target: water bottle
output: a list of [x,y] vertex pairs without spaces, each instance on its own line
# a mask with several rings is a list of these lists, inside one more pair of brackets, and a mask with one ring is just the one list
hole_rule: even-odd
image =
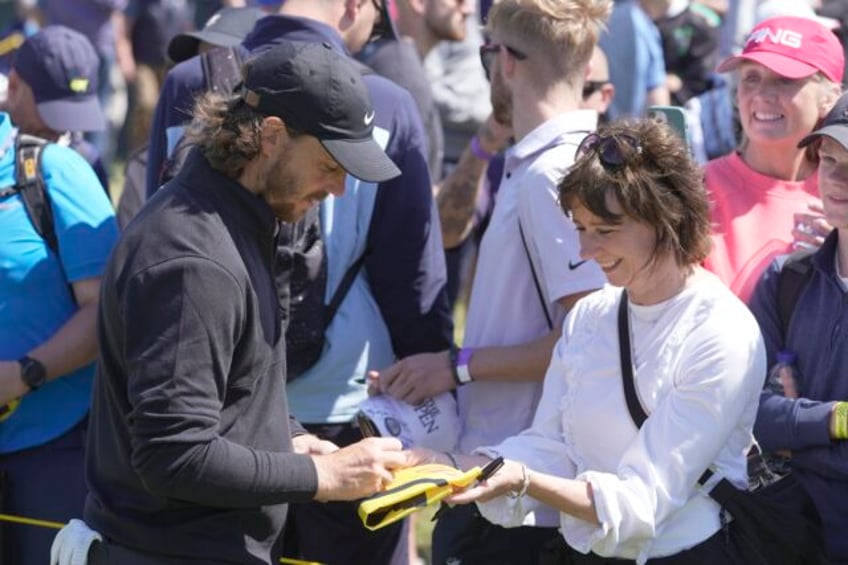
[[767,389],[774,393],[779,394],[788,398],[796,398],[799,396],[797,383],[797,374],[795,366],[796,356],[794,352],[782,350],[777,353],[776,362],[769,372],[766,384]]

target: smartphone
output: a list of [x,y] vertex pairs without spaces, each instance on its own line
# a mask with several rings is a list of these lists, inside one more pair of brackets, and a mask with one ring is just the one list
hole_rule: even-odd
[[690,139],[686,121],[686,114],[683,108],[675,106],[658,106],[650,106],[647,111],[648,117],[661,121],[672,127],[682,138],[686,143],[690,148]]

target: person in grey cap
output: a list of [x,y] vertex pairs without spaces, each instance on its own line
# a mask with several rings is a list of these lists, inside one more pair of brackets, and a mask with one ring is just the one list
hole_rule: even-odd
[[767,387],[762,393],[754,433],[764,451],[790,451],[792,472],[812,500],[824,528],[826,553],[830,564],[848,564],[848,451],[848,381],[845,377],[848,358],[846,291],[848,287],[848,94],[843,94],[825,118],[821,127],[800,141],[799,147],[809,147],[818,157],[817,179],[825,220],[834,228],[815,252],[808,250],[779,258],[765,271],[754,290],[749,306],[759,324],[766,346],[769,366],[773,366],[780,351],[795,354],[795,383],[785,383],[783,396]]
[[106,268],[99,317],[100,360],[94,386],[86,471],[90,489],[84,521],[103,538],[89,550],[88,564],[269,563],[291,502],[353,500],[375,493],[410,458],[395,438],[370,438],[344,448],[305,433],[287,409],[283,326],[274,279],[275,245],[279,221],[295,221],[326,196],[343,194],[345,172],[373,183],[395,177],[400,173],[372,137],[374,109],[358,71],[345,57],[323,44],[284,42],[247,63],[242,88],[229,96],[209,92],[198,101],[188,133],[195,145],[177,176],[166,184],[127,227]]
[[85,158],[95,171],[104,189],[108,192],[108,176],[95,146],[83,139],[82,133],[105,130],[106,123],[98,96],[98,56],[91,42],[81,33],[61,25],[54,25],[43,28],[24,42],[16,54],[9,76],[8,93],[5,108],[21,132],[32,135],[73,148]]
[[251,7],[227,7],[220,10],[211,16],[202,29],[178,34],[169,41],[167,48],[168,57],[175,63],[184,61],[214,47],[232,47],[238,45],[253,27],[255,22],[265,14],[260,9]]

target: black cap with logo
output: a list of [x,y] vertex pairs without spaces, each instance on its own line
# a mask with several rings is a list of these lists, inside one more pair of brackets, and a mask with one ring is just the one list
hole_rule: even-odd
[[367,89],[358,70],[351,61],[325,43],[281,42],[248,63],[242,91],[242,96],[247,104],[264,114],[280,117],[292,130],[316,137],[342,168],[354,177],[370,182],[381,182],[399,176],[401,172],[372,137],[375,114]]

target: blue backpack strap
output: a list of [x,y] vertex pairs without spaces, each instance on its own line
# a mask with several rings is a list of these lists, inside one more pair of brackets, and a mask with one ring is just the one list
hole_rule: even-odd
[[782,335],[785,342],[793,312],[803,290],[812,275],[812,260],[815,250],[804,249],[787,256],[779,272],[777,293],[778,305],[778,311]]

